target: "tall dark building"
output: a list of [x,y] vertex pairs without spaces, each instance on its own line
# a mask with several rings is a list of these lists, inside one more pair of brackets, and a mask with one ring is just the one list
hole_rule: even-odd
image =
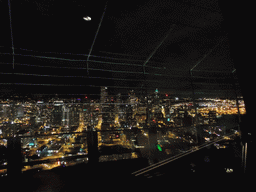
[[102,128],[105,129],[109,129],[114,122],[115,116],[115,105],[114,98],[109,96],[108,97],[107,87],[101,87],[101,97],[100,102],[101,100],[101,106],[102,122]]
[[5,118],[10,117],[11,113],[11,106],[8,104],[1,104],[0,107],[0,116],[1,118]]
[[121,107],[123,102],[121,98],[121,93],[118,93],[116,101],[115,110],[118,115],[118,117],[119,121],[124,119],[124,115],[123,111]]
[[46,121],[47,116],[46,118],[47,113],[46,104],[45,106],[44,101],[37,101],[36,108],[36,113],[35,111],[36,118],[36,122],[39,123],[43,123],[45,121]]
[[52,112],[51,124],[54,126],[61,126],[62,124],[63,108],[63,101],[55,101],[54,104]]
[[110,127],[109,121],[110,117],[110,111],[108,103],[109,101],[107,89],[107,87],[101,87],[101,91],[100,106],[100,110],[102,118],[102,120],[101,129],[104,130],[109,129]]
[[16,105],[15,113],[14,117],[17,118],[22,118],[24,115],[24,110],[22,105]]
[[[111,130],[115,128],[115,118],[118,108],[116,107],[115,98],[108,95],[108,88],[106,87],[101,87],[101,91],[100,106],[100,110],[102,121],[101,126],[101,130]],[[106,142],[106,143],[111,142],[110,136],[110,132],[102,132],[101,134],[101,138],[103,143]]]
[[63,127],[69,128],[70,126],[70,117],[69,119],[70,113],[70,108],[68,106],[64,105],[63,108],[63,113],[62,117],[63,117],[62,123]]
[[[101,91],[100,106],[100,111],[102,119],[101,128],[101,130],[106,130],[110,129],[110,109],[109,100],[108,96],[107,87],[101,87]],[[106,132],[102,132],[101,134],[101,138],[103,143],[108,141],[109,137],[109,134]]]
[[79,106],[74,105],[73,107],[72,105],[69,111],[69,122],[70,126],[78,126],[79,124],[79,119],[80,115],[79,117],[81,111],[79,110],[81,110]]
[[160,98],[158,89],[157,87],[154,93],[154,104],[157,105],[159,104],[159,99],[160,101],[159,97]]
[[108,96],[107,87],[103,87],[102,85],[101,90],[101,96],[100,100],[101,106],[103,103],[107,103],[108,99]]
[[133,113],[132,106],[130,105],[126,105],[125,119],[129,127],[132,126],[133,120],[132,115],[133,117]]

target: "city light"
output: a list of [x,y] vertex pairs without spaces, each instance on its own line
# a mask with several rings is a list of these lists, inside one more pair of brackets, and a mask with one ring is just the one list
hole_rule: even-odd
[[[0,136],[7,134],[5,129],[6,124],[14,124],[18,131],[23,130],[23,132],[18,134],[22,138],[27,138],[23,140],[23,148],[28,148],[27,152],[43,160],[54,158],[63,158],[69,156],[83,155],[88,153],[86,144],[87,140],[83,134],[83,141],[79,141],[79,134],[88,131],[88,127],[91,126],[95,129],[99,130],[98,135],[98,146],[112,146],[119,145],[128,149],[141,148],[140,150],[146,150],[148,141],[152,136],[143,129],[151,126],[157,128],[157,143],[173,143],[196,144],[196,140],[193,136],[193,130],[189,130],[189,136],[186,136],[182,129],[186,124],[194,126],[195,122],[196,112],[198,116],[198,124],[205,126],[202,138],[205,142],[212,141],[212,139],[217,137],[221,138],[226,132],[226,128],[220,124],[218,127],[216,122],[220,115],[224,116],[238,113],[235,100],[225,100],[216,99],[202,98],[196,111],[190,98],[185,99],[171,96],[165,93],[161,94],[157,90],[147,97],[148,102],[146,104],[139,101],[144,100],[144,96],[140,98],[135,92],[127,99],[121,99],[111,95],[103,94],[100,99],[96,99],[89,103],[84,100],[90,97],[84,94],[80,97],[85,99],[73,98],[71,102],[59,100],[49,102],[45,100],[43,104],[34,101],[16,109],[20,112],[15,112],[13,118],[11,115],[11,105],[2,105],[0,111],[3,115],[0,118]],[[28,135],[34,132],[42,136],[47,135],[45,139],[39,138],[27,139]],[[167,152],[166,153],[170,154],[175,150],[165,149],[163,150],[161,145],[157,144],[154,150]],[[44,168],[50,169],[64,163],[57,161],[57,165],[44,166]],[[241,101],[239,108],[241,114],[245,113],[244,105]],[[71,131],[77,134],[59,135],[53,135],[60,133],[69,132]],[[138,128],[141,132],[134,135],[133,128]],[[102,87],[103,92],[108,92],[107,87]],[[2,138],[1,144],[7,145]],[[103,157],[107,160],[112,159],[109,157]],[[124,133],[128,128],[130,133]],[[40,122],[34,122],[40,118]],[[107,132],[101,132],[101,130],[107,130]],[[225,139],[231,139],[228,137],[223,137]],[[40,148],[45,145],[45,149]],[[74,104],[77,100],[80,102]],[[125,157],[116,157],[116,159]],[[27,125],[28,129],[24,129]],[[141,142],[145,138],[145,142]],[[216,146],[220,148],[224,146]],[[51,154],[43,154],[47,152]],[[55,145],[59,147],[54,148]],[[111,100],[115,101],[110,103]]]

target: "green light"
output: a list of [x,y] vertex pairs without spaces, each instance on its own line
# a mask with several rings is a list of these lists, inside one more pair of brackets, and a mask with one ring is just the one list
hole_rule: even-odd
[[162,151],[162,149],[160,145],[158,144],[157,143],[157,147],[159,151]]
[[83,109],[83,111],[87,111],[87,109]]

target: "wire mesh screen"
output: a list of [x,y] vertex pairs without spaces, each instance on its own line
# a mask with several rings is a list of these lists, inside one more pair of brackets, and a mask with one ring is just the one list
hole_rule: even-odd
[[119,57],[119,64],[112,58],[98,58],[94,61],[89,62],[89,68],[86,67],[86,60],[72,59],[65,57],[27,55],[26,63],[22,62],[25,55],[17,55],[15,70],[8,69],[2,74],[6,76],[4,86],[12,87],[10,94],[3,95],[1,103],[1,141],[3,146],[7,145],[7,137],[22,137],[23,162],[29,164],[24,167],[24,171],[33,168],[34,164],[39,163],[42,169],[49,169],[59,166],[66,166],[88,161],[87,137],[86,132],[92,129],[98,131],[98,148],[100,155],[99,162],[136,158],[148,158],[151,164],[179,154],[194,150],[205,143],[212,141],[226,135],[237,131],[238,119],[238,101],[240,114],[244,114],[245,110],[235,72],[215,71],[205,70],[183,71],[176,69],[168,71],[164,65],[158,65],[154,63],[144,66],[138,60],[128,63],[126,59],[122,64]]
[[[115,6],[109,8],[113,13],[105,16],[106,5],[101,16],[96,15],[97,25],[87,26],[86,30],[82,28],[66,41],[63,34],[52,33],[46,37],[36,39],[41,43],[53,41],[48,47],[55,46],[60,50],[64,49],[58,43],[69,50],[76,47],[76,53],[60,51],[47,52],[14,47],[13,35],[11,36],[12,46],[1,46],[0,61],[1,67],[0,98],[0,141],[4,151],[9,138],[16,137],[21,137],[22,156],[25,170],[33,168],[48,169],[61,165],[66,166],[88,161],[88,132],[95,131],[98,149],[99,161],[109,161],[133,158],[148,158],[151,164],[179,154],[194,150],[207,143],[234,134],[239,134],[238,123],[241,115],[245,114],[245,110],[243,100],[235,70],[228,51],[228,40],[224,31],[217,28],[221,23],[221,14],[215,12],[216,19],[212,23],[209,10],[202,12],[202,7],[169,1],[172,9],[179,17],[175,17],[171,15],[163,16],[162,11],[158,11],[155,19],[150,12],[145,12],[146,17],[137,17],[138,9],[132,11],[130,17],[123,17],[122,13],[114,12]],[[22,32],[15,34],[19,41],[24,43],[23,34],[19,24],[19,13],[14,16],[16,22],[15,29]],[[95,34],[84,42],[75,35],[81,34],[88,29],[87,35]],[[116,27],[111,36],[106,38],[110,28],[107,24]],[[101,51],[101,44],[94,41],[98,38],[102,44],[102,48],[109,47],[109,52]],[[6,165],[5,155],[1,155],[1,167]],[[78,54],[84,45],[87,54]],[[65,45],[65,42],[73,41],[73,37],[76,44]],[[166,6],[160,4],[156,10],[161,10]],[[112,47],[121,52],[115,53],[111,51]],[[98,34],[101,28],[105,33]],[[106,17],[106,25],[102,17]],[[117,19],[123,18],[122,23]]]

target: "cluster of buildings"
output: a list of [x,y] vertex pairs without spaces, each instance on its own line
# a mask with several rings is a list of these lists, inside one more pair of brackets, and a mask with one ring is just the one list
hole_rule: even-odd
[[[206,142],[225,134],[227,129],[222,124],[228,120],[220,121],[225,117],[230,117],[234,118],[238,113],[238,108],[240,115],[245,114],[245,107],[242,98],[235,100],[215,98],[199,98],[194,101],[190,98],[180,98],[160,92],[157,88],[153,93],[146,95],[140,95],[133,90],[124,95],[120,93],[116,95],[111,95],[107,87],[101,87],[99,99],[88,99],[86,95],[83,101],[79,98],[68,99],[70,100],[55,98],[48,100],[29,100],[22,102],[15,100],[0,100],[0,145],[7,145],[6,137],[21,135],[22,147],[27,155],[36,155],[42,158],[49,155],[70,156],[88,153],[86,136],[80,136],[74,132],[85,132],[93,129],[98,131],[98,141],[99,147],[123,146],[123,149],[131,149],[131,153],[109,154],[104,154],[100,157],[100,161],[107,161],[121,159],[137,158],[139,153],[135,152],[139,150],[144,155],[148,153],[150,143],[156,142],[165,147],[166,154],[173,154],[185,151],[189,148],[199,143]],[[145,129],[156,127],[160,130],[153,134]],[[46,137],[37,137],[37,135],[46,135]],[[202,127],[199,129],[195,129],[196,125]],[[61,135],[56,135],[59,133],[64,133]],[[230,122],[234,122],[232,118]],[[139,129],[140,134],[137,133]]]
[[[0,137],[2,138],[18,134],[24,136],[34,134],[50,134],[74,131],[81,127],[80,132],[92,128],[103,131],[99,137],[99,141],[103,143],[107,143],[113,140],[112,136],[105,130],[117,130],[130,129],[135,127],[140,129],[148,127],[172,128],[187,127],[197,125],[212,125],[217,123],[218,118],[224,115],[232,115],[238,113],[238,107],[235,100],[202,98],[195,101],[195,106],[191,98],[180,98],[169,95],[165,93],[160,93],[157,88],[152,94],[144,95],[138,95],[132,89],[125,95],[118,94],[116,95],[110,95],[107,87],[101,87],[100,99],[96,100],[87,99],[82,103],[80,99],[62,100],[57,98],[46,101],[31,101],[21,102],[9,100],[1,101],[0,106]],[[244,114],[245,110],[243,100],[241,99],[238,101],[240,114]],[[24,139],[24,145],[36,145],[32,138]]]

